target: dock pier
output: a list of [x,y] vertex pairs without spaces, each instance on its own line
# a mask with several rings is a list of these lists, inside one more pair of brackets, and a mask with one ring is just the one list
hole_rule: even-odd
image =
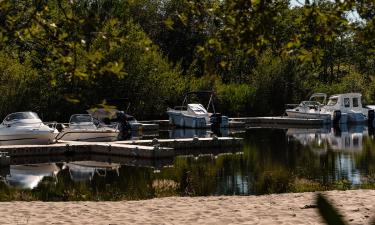
[[[330,122],[322,119],[293,118],[285,116],[278,116],[274,117],[249,117],[229,118],[229,129],[240,129],[244,128],[257,126],[266,127],[288,127],[286,126],[293,127],[309,127],[313,126],[316,127],[320,127],[326,125]],[[171,125],[169,124],[169,120],[151,120],[147,121],[141,121],[149,124],[155,124],[164,129],[170,129]]]
[[311,127],[311,126],[315,127],[319,127],[323,126],[327,124],[327,121],[320,119],[314,119],[294,118],[283,116],[279,116],[281,117],[249,117],[235,118],[231,118],[229,119],[233,121],[244,122],[247,126],[251,126],[272,127]]
[[231,151],[234,148],[239,148],[244,144],[241,138],[215,137],[211,138],[198,138],[176,139],[165,139],[118,141],[114,142],[90,142],[68,141],[59,141],[58,143],[47,145],[16,145],[0,146],[0,152],[6,152],[8,156],[12,157],[33,156],[55,156],[62,155],[85,154],[89,154],[126,157],[154,159],[167,158],[173,157],[189,150],[204,149],[227,149]]

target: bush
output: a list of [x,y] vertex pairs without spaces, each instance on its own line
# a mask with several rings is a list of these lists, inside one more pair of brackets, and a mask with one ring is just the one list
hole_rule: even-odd
[[39,83],[36,86],[38,79],[38,75],[36,70],[32,68],[30,61],[27,57],[22,64],[14,57],[10,54],[5,52],[0,52],[0,115],[3,119],[6,115],[15,111],[21,111],[30,110],[37,111],[38,100],[40,95],[40,87],[44,85],[43,83]]

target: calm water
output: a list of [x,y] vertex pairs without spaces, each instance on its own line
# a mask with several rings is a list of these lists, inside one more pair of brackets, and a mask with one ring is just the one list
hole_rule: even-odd
[[[186,156],[179,156],[173,159],[153,160],[140,160],[128,158],[101,156],[76,156],[69,158],[62,157],[50,158],[14,158],[10,169],[1,171],[2,181],[0,185],[0,200],[18,199],[63,200],[104,200],[141,199],[174,195],[187,196],[216,195],[243,195],[337,189],[368,188],[375,188],[375,143],[372,130],[362,126],[336,128],[313,129],[250,129],[246,131],[236,133],[225,131],[223,135],[233,135],[245,138],[245,145],[242,150],[228,154],[220,154],[214,151],[205,151],[201,154]],[[186,130],[176,130],[140,135],[132,138],[160,138],[201,136],[210,136],[211,132]]]

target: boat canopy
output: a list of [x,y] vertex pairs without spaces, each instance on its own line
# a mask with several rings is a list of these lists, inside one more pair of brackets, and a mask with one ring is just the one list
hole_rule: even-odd
[[93,117],[91,115],[87,114],[75,114],[71,116],[69,123],[92,123],[93,121]]
[[[212,91],[208,91],[208,90],[206,91],[196,91],[188,92],[186,93],[183,101],[182,106],[185,106],[188,102],[188,96],[191,95],[209,95],[209,100],[207,106],[205,110],[208,111],[209,111],[210,105],[212,108],[214,114],[215,112],[215,107],[213,101],[214,92]],[[181,107],[181,110],[183,110],[183,107]]]
[[[324,105],[326,104],[327,94],[323,93],[315,93],[313,94],[312,94],[309,100],[312,101],[316,101]],[[316,99],[322,99],[322,101],[314,100]]]

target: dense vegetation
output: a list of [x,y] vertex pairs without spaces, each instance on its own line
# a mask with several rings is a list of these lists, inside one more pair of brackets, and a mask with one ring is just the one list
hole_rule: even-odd
[[331,93],[355,91],[363,93],[366,103],[375,103],[375,4],[373,0],[352,0],[340,1],[306,0],[303,4],[293,5],[287,0],[254,0],[250,1],[220,0],[189,1],[185,0],[73,0],[67,1],[27,0],[23,1],[5,0],[0,2],[0,116],[19,110],[34,110],[48,120],[66,120],[69,115],[103,103],[108,99],[128,97],[132,103],[131,112],[140,118],[162,117],[166,108],[179,103],[184,92],[194,90],[213,90],[217,93],[218,107],[224,113],[231,115],[282,115],[285,103],[296,103],[316,91]]

